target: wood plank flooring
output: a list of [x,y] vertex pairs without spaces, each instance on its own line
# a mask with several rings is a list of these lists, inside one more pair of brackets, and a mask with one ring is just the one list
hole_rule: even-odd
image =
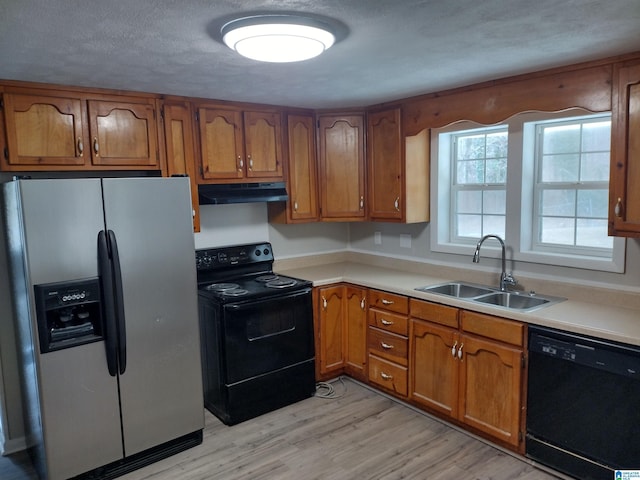
[[[122,480],[295,480],[345,480],[349,479],[392,480],[398,479],[461,480],[550,480],[556,478],[524,461],[418,412],[348,379],[344,379],[344,394],[338,399],[311,398],[233,427],[227,427],[207,412],[203,444],[121,477]],[[37,479],[24,454],[0,458],[0,480],[30,480]],[[342,393],[343,384],[334,382],[336,393]]]

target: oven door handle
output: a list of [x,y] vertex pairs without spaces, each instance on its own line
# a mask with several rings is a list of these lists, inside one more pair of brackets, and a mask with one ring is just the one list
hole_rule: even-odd
[[271,302],[277,300],[286,300],[296,298],[302,296],[307,295],[311,292],[311,288],[305,288],[304,290],[300,290],[287,294],[265,297],[267,298],[258,298],[251,300],[246,300],[242,302],[225,304],[223,308],[233,310],[239,310],[243,308],[255,306],[256,304],[265,303]]

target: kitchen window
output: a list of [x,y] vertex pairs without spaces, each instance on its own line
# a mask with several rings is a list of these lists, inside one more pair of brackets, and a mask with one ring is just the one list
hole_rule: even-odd
[[438,160],[433,162],[431,249],[438,252],[468,254],[470,249],[484,234],[496,234],[504,238],[513,259],[529,262],[619,272],[624,271],[625,240],[607,236],[611,114],[605,113],[595,114],[578,109],[556,113],[525,113],[517,115],[498,125],[488,126],[463,122],[432,131],[432,158]]

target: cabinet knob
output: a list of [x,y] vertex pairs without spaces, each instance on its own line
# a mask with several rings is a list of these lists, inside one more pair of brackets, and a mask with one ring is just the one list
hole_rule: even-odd
[[395,210],[399,212],[400,211],[399,200],[400,202],[400,197],[397,197],[395,200],[394,204]]
[[77,143],[77,150],[79,155],[78,156],[82,157],[83,155],[83,151],[84,147],[83,146],[83,142],[81,138],[78,138]]
[[392,380],[393,378],[393,376],[384,372],[381,372],[380,375],[382,379],[387,380]]
[[617,200],[614,210],[614,213],[616,217],[621,218],[622,216],[622,201],[620,197]]
[[93,146],[94,152],[96,155],[96,157],[99,153],[99,145],[97,137],[94,137],[93,142]]

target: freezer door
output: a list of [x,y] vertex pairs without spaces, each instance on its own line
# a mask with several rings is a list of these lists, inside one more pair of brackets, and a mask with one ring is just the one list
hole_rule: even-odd
[[65,479],[119,459],[123,456],[119,411],[117,380],[108,374],[104,341],[41,354],[39,345],[33,285],[74,280],[97,276],[97,234],[104,226],[100,181],[96,179],[75,179],[71,180],[25,180],[14,183],[16,220],[12,234],[21,236],[22,240],[14,239],[13,248],[22,255],[25,268],[21,284],[25,291],[16,300],[22,304],[17,307],[24,374],[26,383],[27,413],[33,439],[50,479]]
[[126,178],[103,180],[106,226],[116,237],[121,271],[126,331],[126,370],[120,376],[120,388],[125,457],[203,428],[204,419],[197,303],[197,291],[189,182],[187,178]]

